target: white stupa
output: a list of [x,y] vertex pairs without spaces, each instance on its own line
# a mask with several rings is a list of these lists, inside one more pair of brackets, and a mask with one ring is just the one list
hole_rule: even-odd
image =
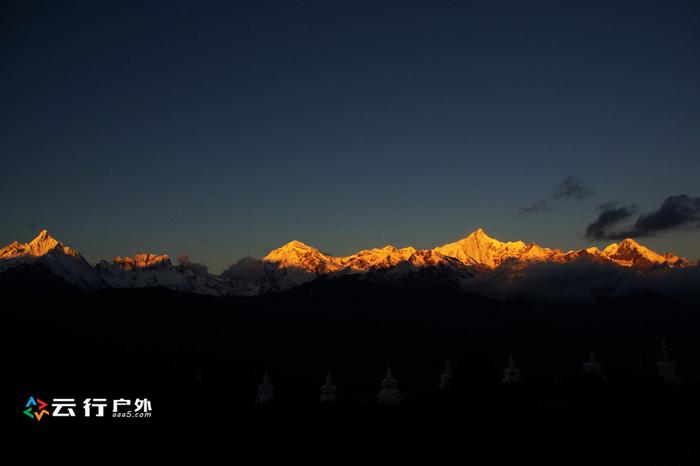
[[440,376],[440,383],[438,387],[439,389],[443,390],[451,387],[453,378],[454,378],[452,370],[450,361],[447,361],[444,372]]
[[334,384],[330,372],[328,372],[326,376],[325,382],[321,388],[321,394],[320,399],[321,403],[328,404],[333,404],[336,400],[336,396],[337,388]]
[[589,353],[589,358],[584,364],[584,373],[588,375],[596,376],[606,380],[606,376],[602,373],[602,366],[600,362],[598,362],[595,353],[592,348]]
[[511,354],[509,357],[508,365],[503,371],[502,384],[506,385],[517,384],[522,382],[520,375],[520,371],[515,364],[513,355]]
[[672,384],[679,384],[680,380],[675,371],[675,363],[670,361],[669,360],[669,354],[667,344],[665,340],[662,340],[661,351],[660,357],[656,364],[657,368],[658,376],[662,378],[665,383]]
[[391,366],[388,366],[386,375],[381,383],[382,387],[379,392],[377,399],[379,404],[388,405],[395,405],[402,402],[402,396],[397,387],[399,382],[393,377]]
[[265,372],[262,383],[258,387],[258,393],[256,399],[256,403],[260,404],[264,404],[270,402],[274,399],[274,386],[270,383],[267,371]]

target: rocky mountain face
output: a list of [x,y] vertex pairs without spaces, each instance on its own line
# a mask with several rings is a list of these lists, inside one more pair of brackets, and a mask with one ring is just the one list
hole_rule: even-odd
[[152,269],[159,268],[166,268],[172,265],[169,256],[163,255],[150,254],[146,253],[147,254],[138,254],[133,257],[135,258],[127,257],[122,258],[118,256],[112,262],[120,269],[125,271],[134,270],[140,270],[152,268]]
[[347,256],[335,256],[318,250],[299,241],[292,241],[272,251],[261,259],[247,258],[240,260],[218,276],[209,273],[205,266],[186,261],[175,266],[167,255],[144,253],[129,257],[117,257],[110,261],[103,260],[93,267],[76,251],[54,239],[45,230],[29,243],[14,242],[0,250],[0,271],[7,270],[21,264],[41,263],[54,273],[80,288],[131,288],[164,287],[172,290],[212,295],[253,295],[289,289],[318,278],[353,274],[373,279],[380,276],[384,279],[398,280],[428,269],[446,278],[456,281],[465,280],[475,275],[503,268],[523,269],[534,263],[568,263],[582,261],[606,263],[640,272],[661,269],[684,268],[692,265],[690,261],[671,253],[659,254],[630,239],[611,244],[602,250],[594,247],[579,250],[563,251],[521,241],[503,242],[488,236],[483,229],[479,229],[460,240],[431,249],[399,248],[392,246],[363,250]]

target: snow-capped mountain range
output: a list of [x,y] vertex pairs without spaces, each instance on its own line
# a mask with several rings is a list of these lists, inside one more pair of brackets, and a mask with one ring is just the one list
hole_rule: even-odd
[[534,263],[569,263],[579,261],[606,263],[640,272],[655,269],[681,268],[693,265],[690,261],[671,253],[659,254],[630,239],[611,244],[602,250],[595,247],[566,251],[541,247],[534,243],[516,242],[503,242],[490,237],[480,228],[461,240],[431,249],[399,248],[392,246],[359,251],[349,256],[336,256],[322,252],[299,241],[292,241],[271,252],[261,259],[246,258],[237,262],[220,275],[210,274],[205,266],[185,261],[175,266],[168,256],[144,253],[129,257],[117,257],[111,261],[102,260],[92,267],[77,251],[52,238],[45,229],[29,243],[14,242],[0,250],[0,273],[21,264],[42,264],[54,273],[79,287],[88,289],[165,287],[173,290],[212,295],[253,295],[289,289],[323,276],[330,277],[351,274],[375,276],[380,272],[384,278],[395,279],[425,270],[435,270],[460,280],[505,267],[523,269]]

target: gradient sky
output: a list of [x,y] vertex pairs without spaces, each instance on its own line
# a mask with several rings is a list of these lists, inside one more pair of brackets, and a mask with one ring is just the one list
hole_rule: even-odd
[[[188,256],[217,272],[244,255],[258,256],[294,238],[336,255],[385,244],[431,247],[458,239],[480,226],[497,239],[534,241],[546,246],[568,249],[591,244],[582,235],[600,203],[611,201],[637,205],[641,211],[656,209],[670,194],[700,195],[700,3],[667,1],[439,2],[322,1],[288,2],[122,2],[21,1],[0,3],[0,213],[0,244],[30,239],[43,227],[93,261],[145,251]],[[559,183],[573,174],[595,193],[585,200],[561,199],[545,212],[522,214],[521,208],[551,196]],[[654,248],[700,259],[700,235],[696,229],[640,240]]]

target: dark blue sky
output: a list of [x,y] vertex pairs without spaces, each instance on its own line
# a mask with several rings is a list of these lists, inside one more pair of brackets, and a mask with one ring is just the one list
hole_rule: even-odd
[[[44,226],[92,260],[143,251],[185,254],[217,271],[244,255],[258,255],[295,238],[337,255],[387,243],[428,247],[454,240],[480,226],[499,239],[521,239],[566,249],[590,244],[582,235],[604,201],[636,205],[640,212],[656,210],[664,199],[675,194],[700,196],[700,2],[542,2],[341,2],[2,2],[0,9],[0,153],[2,170],[0,243],[29,239]],[[653,247],[700,259],[700,234],[685,230],[639,240]],[[584,199],[552,199],[550,210],[523,215],[521,208],[552,196],[559,183],[573,174],[595,193]]]

